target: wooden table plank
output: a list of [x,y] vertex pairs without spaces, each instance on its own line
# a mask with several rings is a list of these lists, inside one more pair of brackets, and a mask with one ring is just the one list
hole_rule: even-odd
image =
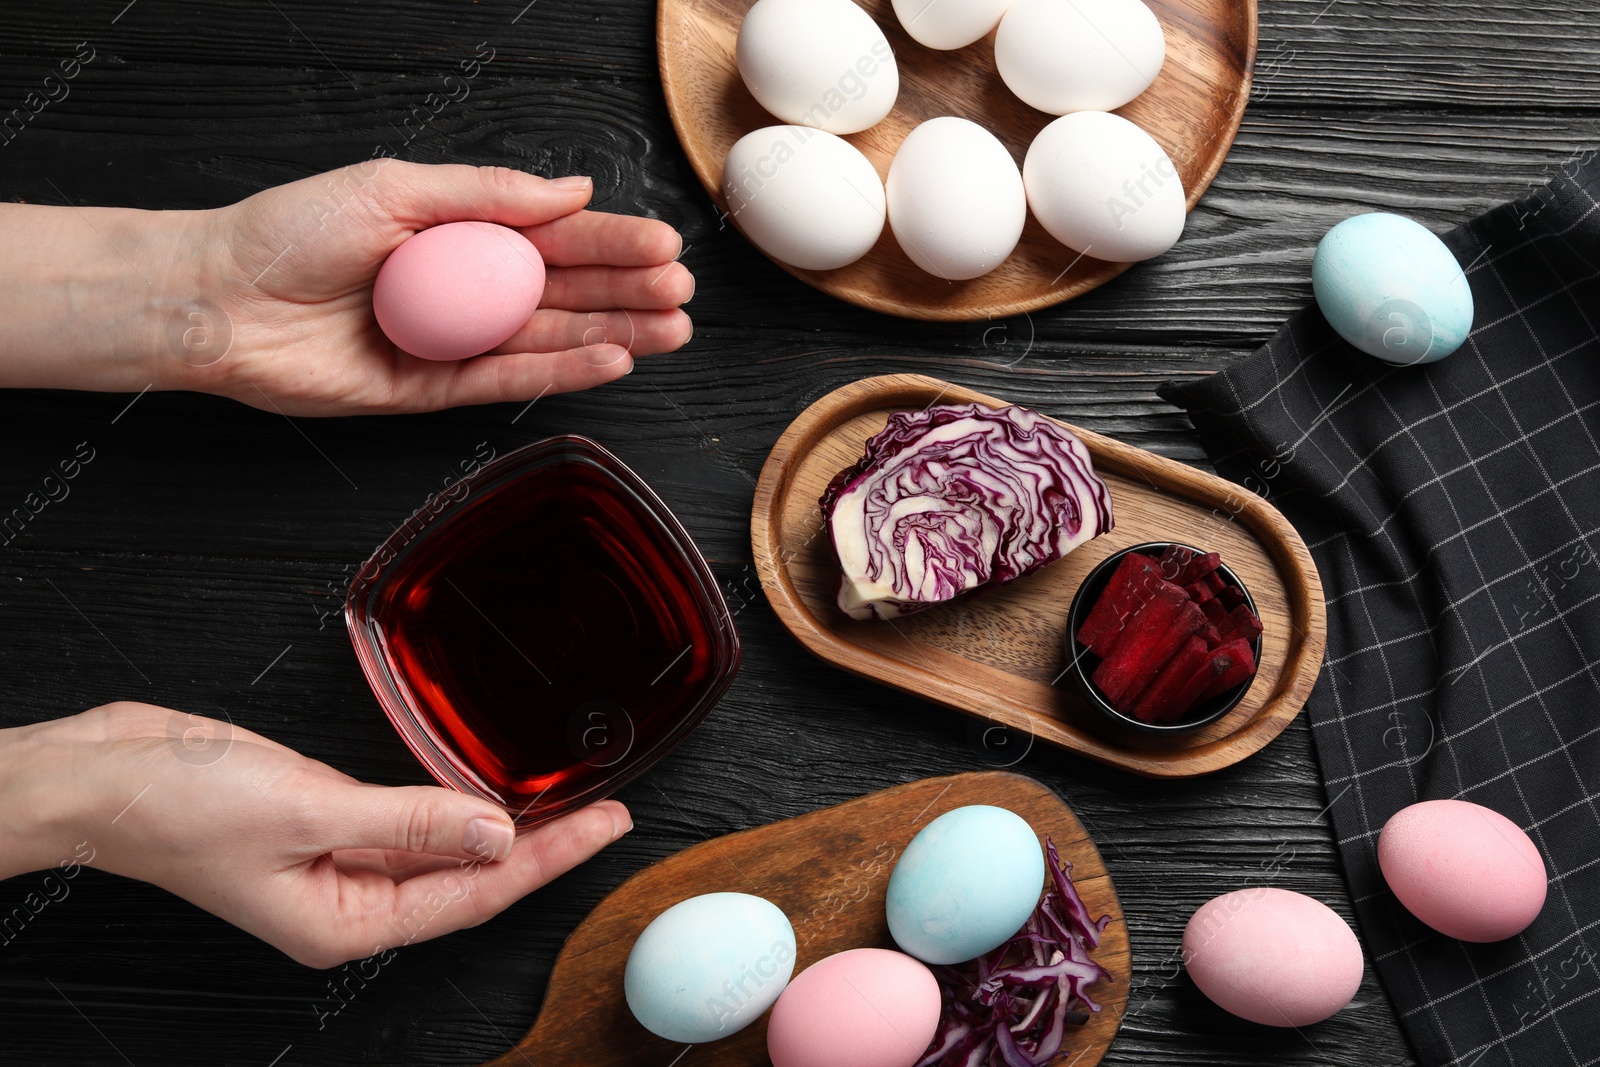
[[[652,82],[654,71],[654,4],[609,0],[583,5],[504,0],[473,3],[408,0],[338,5],[309,0],[279,0],[272,4],[226,3],[201,16],[160,0],[95,0],[70,19],[41,4],[10,14],[0,29],[0,54],[48,61],[86,39],[120,63],[135,67],[176,61],[239,68],[296,67],[327,84],[367,91],[373,75],[394,74],[435,79],[452,71],[485,40],[496,49],[495,61],[526,79]],[[1276,0],[1261,5],[1259,76],[1281,103],[1403,107],[1593,110],[1592,79],[1600,27],[1587,0],[1544,0],[1512,6],[1459,0]]]

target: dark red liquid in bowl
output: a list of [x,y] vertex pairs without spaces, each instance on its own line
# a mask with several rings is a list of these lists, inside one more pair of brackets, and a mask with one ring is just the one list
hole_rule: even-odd
[[[528,825],[609,793],[656,761],[694,726],[730,683],[739,656],[726,605],[691,541],[656,498],[616,459],[583,439],[562,438],[511,454],[469,479],[467,494],[396,552],[363,599],[369,650],[382,676],[373,687],[403,704],[401,716],[385,703],[402,734],[441,780],[497,801]],[[522,471],[508,478],[494,475],[503,463]]]

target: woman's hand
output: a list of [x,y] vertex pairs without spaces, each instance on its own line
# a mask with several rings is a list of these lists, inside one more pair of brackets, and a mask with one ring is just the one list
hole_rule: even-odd
[[515,838],[511,818],[493,804],[442,788],[370,786],[245,729],[151,705],[119,702],[68,718],[3,732],[0,787],[9,814],[0,834],[0,876],[72,861],[153,883],[256,935],[303,964],[324,968],[484,922],[526,894],[587,859],[631,829],[631,819],[620,802],[602,801]]
[[[290,415],[327,415],[422,411],[500,401],[521,401],[602,384],[631,371],[634,357],[676,350],[691,338],[691,320],[678,308],[694,294],[694,277],[678,262],[682,238],[663,221],[584,210],[593,188],[587,178],[546,179],[506,168],[419,164],[378,159],[274,188],[214,211],[155,211],[0,204],[0,228],[11,251],[0,280],[0,386],[115,390],[192,389],[225,395],[257,407]],[[419,359],[397,349],[380,331],[371,308],[372,285],[385,258],[409,236],[434,224],[479,219],[517,228],[538,247],[549,269],[542,305],[516,334],[492,353],[452,363]]]
[[[507,168],[417,164],[380,159],[264,191],[215,214],[216,302],[231,320],[232,348],[212,366],[195,369],[201,387],[264,408],[305,415],[427,410],[497,401],[523,400],[600,385],[631,371],[633,357],[676,350],[690,339],[690,319],[678,307],[693,295],[693,276],[675,260],[683,243],[674,229],[659,221],[583,210],[593,191],[589,178],[545,179]],[[518,229],[538,248],[550,268],[540,310],[492,355],[441,363],[402,353],[381,333],[371,309],[372,284],[385,258],[409,236],[432,225],[459,220],[493,221]]]

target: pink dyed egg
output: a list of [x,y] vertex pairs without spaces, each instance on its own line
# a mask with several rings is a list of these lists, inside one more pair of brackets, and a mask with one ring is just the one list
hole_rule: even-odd
[[869,948],[844,951],[818,961],[793,979],[772,1008],[768,1028],[768,1052],[774,1067],[911,1067],[922,1057],[932,1040],[940,1019],[941,1001],[937,982],[926,966],[908,955],[883,949]]
[[1419,920],[1447,936],[1470,942],[1494,942],[1519,934],[1536,918],[1545,902],[1548,878],[1542,857],[1526,833],[1508,818],[1486,807],[1466,801],[1445,799],[1413,803],[1390,818],[1380,834],[1378,845],[1379,866],[1396,897]]
[[1350,926],[1328,906],[1303,894],[1270,887],[1254,887],[1219,896],[1198,909],[1187,924],[1183,939],[1183,956],[1188,973],[1202,992],[1223,1009],[1250,1021],[1273,1026],[1303,1026],[1324,1020],[1348,1004],[1359,987],[1363,972],[1363,952]]
[[434,360],[461,359],[487,352],[508,339],[530,318],[544,292],[546,272],[541,254],[525,236],[510,228],[486,222],[470,221],[438,225],[418,232],[391,253],[379,271],[373,293],[374,313],[385,335],[401,349],[413,355]]

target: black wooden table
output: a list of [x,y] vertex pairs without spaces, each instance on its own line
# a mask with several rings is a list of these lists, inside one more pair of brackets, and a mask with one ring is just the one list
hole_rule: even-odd
[[[611,447],[659,491],[698,539],[739,616],[745,666],[729,696],[680,750],[624,794],[639,828],[600,857],[482,927],[408,949],[366,985],[301,967],[207,914],[150,887],[91,872],[0,949],[0,1060],[9,1063],[476,1064],[504,1052],[534,1020],[554,953],[585,911],[633,871],[703,838],[789,816],[915,778],[1010,762],[985,748],[960,716],[818,665],[776,624],[749,563],[748,516],[756,472],[787,421],[821,393],[868,374],[920,370],[1019,401],[1169,456],[1204,463],[1188,421],[1153,395],[1159,381],[1203,374],[1245,356],[1307,299],[1314,242],[1336,221],[1359,210],[1398,210],[1438,230],[1542,183],[1579,150],[1600,142],[1600,6],[1569,0],[1507,5],[1471,0],[1263,0],[1256,86],[1235,149],[1173,252],[1078,301],[1011,322],[932,326],[883,318],[825,298],[780,271],[719,222],[675,143],[656,77],[653,6],[640,0],[389,0],[382,2],[98,0],[69,4],[11,1],[0,19],[0,112],[11,109],[86,41],[96,58],[0,150],[0,196],[36,202],[202,208],[370,155],[381,142],[412,161],[495,163],[597,177],[597,207],[656,215],[681,228],[699,285],[690,347],[589,394],[413,417],[294,420],[201,395],[23,392],[0,396],[0,511],[17,504],[84,441],[96,459],[0,556],[0,722],[19,725],[127,697],[232,719],[365,779],[396,784],[429,780],[387,724],[362,678],[335,609],[348,571],[485,442],[500,453],[557,431],[587,434]],[[1154,784],[1036,745],[1015,767],[1056,787],[1095,835],[1119,887],[1136,950],[1129,1012],[1107,1064],[1403,1064],[1412,1060],[1371,970],[1352,1007],[1302,1034],[1238,1025],[1204,999],[1176,964],[1181,927],[1196,906],[1222,890],[1267,882],[1310,893],[1350,916],[1304,719],[1259,755],[1208,779]],[[484,42],[495,52],[462,101],[414,112]],[[37,874],[0,884],[0,915],[36,888]]]

